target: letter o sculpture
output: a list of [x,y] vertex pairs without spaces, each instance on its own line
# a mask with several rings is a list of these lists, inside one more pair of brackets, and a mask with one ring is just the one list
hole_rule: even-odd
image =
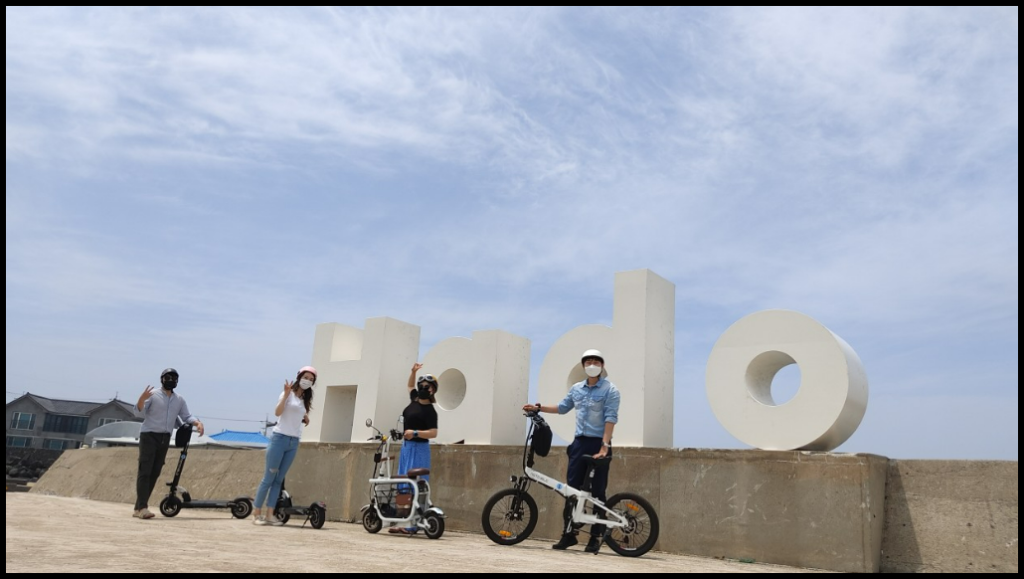
[[[868,379],[860,359],[847,343],[815,320],[801,313],[782,310],[768,310],[746,316],[731,326],[716,342],[708,362],[706,378],[707,394],[713,411],[720,423],[735,437],[746,444],[762,450],[795,450],[832,451],[848,440],[858,428],[865,414],[868,400]],[[776,405],[771,394],[772,381],[780,369],[795,363],[800,367],[801,383],[797,396],[783,405]]]

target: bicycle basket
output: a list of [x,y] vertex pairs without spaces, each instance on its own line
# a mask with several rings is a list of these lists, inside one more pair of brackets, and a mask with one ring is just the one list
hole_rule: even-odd
[[542,421],[535,422],[532,437],[532,449],[537,456],[543,457],[547,457],[550,451],[552,443],[553,435],[551,428],[546,422]]

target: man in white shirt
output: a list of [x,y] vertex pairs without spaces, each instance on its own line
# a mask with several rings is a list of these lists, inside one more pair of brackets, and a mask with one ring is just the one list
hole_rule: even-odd
[[163,468],[170,444],[171,436],[179,420],[184,424],[192,424],[197,428],[200,435],[204,435],[204,427],[198,419],[190,413],[185,399],[174,393],[178,383],[179,374],[174,368],[167,368],[161,374],[161,390],[148,386],[137,402],[136,408],[145,415],[139,441],[139,466],[136,485],[137,497],[133,517],[145,520],[151,519],[155,516],[148,508],[148,503]]

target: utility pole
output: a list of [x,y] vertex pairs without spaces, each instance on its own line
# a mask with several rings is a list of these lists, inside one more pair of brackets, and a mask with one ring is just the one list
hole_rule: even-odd
[[267,437],[267,433],[269,429],[277,425],[277,422],[269,422],[269,415],[265,415],[264,427],[261,433],[264,437]]

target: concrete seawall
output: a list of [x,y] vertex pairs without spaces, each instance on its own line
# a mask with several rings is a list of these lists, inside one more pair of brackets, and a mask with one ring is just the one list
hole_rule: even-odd
[[[617,449],[608,493],[634,492],[648,498],[658,512],[662,526],[658,551],[850,572],[951,570],[1017,572],[1017,463],[954,463],[898,462],[876,456],[786,452]],[[522,448],[488,446],[438,446],[433,449],[434,502],[445,510],[449,529],[481,533],[481,512],[488,497],[509,484],[509,475],[521,473]],[[286,482],[297,504],[326,501],[330,520],[356,522],[369,497],[367,481],[373,469],[373,446],[352,444],[304,444]],[[91,449],[64,453],[32,492],[125,503],[133,503],[137,449]],[[198,499],[252,495],[263,473],[263,452],[197,449],[191,451],[181,483]],[[541,510],[535,538],[556,539],[559,533],[562,504],[558,496],[536,485],[532,492]],[[548,458],[538,460],[537,469],[562,479],[567,457],[557,447]],[[156,507],[173,473],[178,454],[173,448],[151,506]],[[964,529],[974,529],[965,540]]]
[[915,461],[890,461],[886,505],[886,526],[883,543],[882,571],[891,572],[941,572],[945,573],[980,572],[1018,573],[1018,466],[1015,462]]

